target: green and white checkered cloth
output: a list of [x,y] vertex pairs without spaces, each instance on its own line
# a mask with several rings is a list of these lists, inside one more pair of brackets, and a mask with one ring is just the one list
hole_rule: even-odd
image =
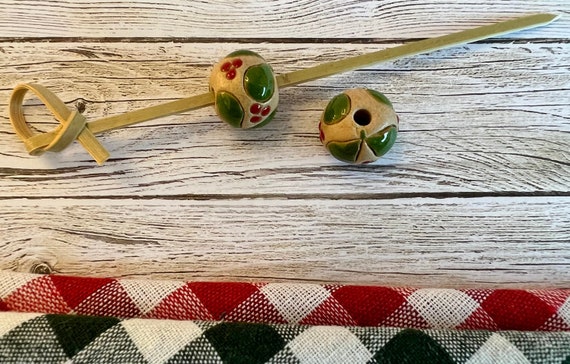
[[301,364],[324,363],[414,363],[570,363],[570,332],[541,332],[462,330],[428,330],[381,327],[355,327],[290,325],[143,319],[139,318],[121,319],[110,317],[2,312],[0,316],[0,363],[7,363],[217,363],[297,363]]

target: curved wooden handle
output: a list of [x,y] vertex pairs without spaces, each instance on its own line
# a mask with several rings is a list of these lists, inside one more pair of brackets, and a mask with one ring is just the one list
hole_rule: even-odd
[[[11,95],[9,112],[10,116],[10,120],[17,134],[23,141],[28,152],[32,155],[40,155],[47,151],[58,152],[62,150],[77,139],[99,165],[103,164],[109,157],[109,153],[99,142],[91,131],[86,123],[85,117],[75,110],[71,110],[54,94],[46,88],[38,84],[33,84],[21,84],[16,87]],[[35,134],[27,123],[23,111],[23,103],[24,97],[28,90],[32,92],[44,103],[54,116],[61,124],[53,130],[45,133]]]

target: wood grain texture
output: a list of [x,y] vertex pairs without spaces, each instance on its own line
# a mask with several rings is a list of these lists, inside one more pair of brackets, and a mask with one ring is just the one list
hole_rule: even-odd
[[[110,163],[100,169],[77,143],[61,154],[38,157],[28,156],[7,121],[7,103],[10,87],[0,90],[0,190],[0,196],[100,196],[328,194],[456,193],[471,192],[567,193],[570,182],[570,110],[567,105],[570,95],[570,44],[476,44],[380,65],[282,90],[280,110],[274,122],[262,130],[235,130],[220,122],[211,108],[164,118],[105,134],[100,139],[112,154]],[[232,44],[89,44],[58,43],[54,44],[0,44],[9,62],[3,61],[0,85],[12,85],[22,80],[39,82],[51,88],[71,106],[81,104],[88,121],[204,91],[211,66],[216,58],[233,50]],[[317,122],[328,100],[342,89],[364,87],[380,90],[391,98],[401,118],[401,131],[395,148],[375,165],[364,167],[346,166],[329,156],[318,140]],[[318,45],[312,44],[270,45],[246,45],[265,55],[279,73],[392,45]],[[26,110],[38,127],[47,130],[54,126],[44,107],[32,106]]]
[[499,198],[455,199],[423,199],[368,200],[358,201],[248,199],[231,201],[98,200],[3,200],[0,216],[0,228],[4,242],[0,247],[0,269],[26,270],[44,263],[59,273],[78,275],[214,280],[300,281],[455,287],[477,286],[484,287],[502,286],[565,287],[570,281],[570,253],[566,247],[570,238],[569,198]]
[[[284,38],[363,38],[396,39],[431,37],[528,14],[544,12],[568,15],[568,1],[558,0],[525,1],[521,0],[501,1],[471,1],[425,0],[412,2],[389,0],[336,0],[314,1],[310,0],[234,1],[196,1],[174,0],[163,1],[145,0],[129,0],[119,1],[93,0],[35,1],[1,0],[0,5],[0,37],[160,37],[185,39],[190,38],[253,38],[257,39]],[[570,30],[570,19],[566,17],[547,29],[516,34],[516,38],[566,38]]]
[[[82,275],[240,281],[292,281],[451,287],[570,287],[570,3],[562,0],[525,1],[447,0],[416,1],[296,0],[248,1],[147,1],[14,1],[0,0],[0,269]],[[431,37],[536,12],[548,12],[563,15],[555,24],[497,39],[371,67],[282,90],[280,110],[274,122],[260,130],[235,130],[220,122],[210,107],[103,134],[100,139],[113,155],[108,164],[99,168],[76,143],[59,155],[28,156],[8,122],[7,99],[17,82],[42,82],[91,120],[203,92],[213,63],[231,51],[245,47],[262,53],[279,74],[421,38]],[[389,96],[401,118],[401,131],[394,149],[377,163],[363,167],[347,166],[331,158],[318,141],[317,122],[328,100],[346,88],[374,88]],[[26,115],[38,129],[47,130],[56,125],[35,98],[27,99]]]

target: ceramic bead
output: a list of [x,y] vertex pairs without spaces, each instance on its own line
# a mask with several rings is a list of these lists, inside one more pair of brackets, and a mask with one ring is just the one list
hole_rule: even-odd
[[334,157],[344,162],[360,164],[373,162],[390,150],[396,140],[399,119],[394,110],[390,101],[382,94],[376,91],[367,89],[352,89],[336,96],[330,100],[323,113],[319,125],[321,142]]
[[210,87],[215,95],[215,109],[220,118],[232,126],[240,128],[248,128],[261,126],[267,124],[275,115],[279,99],[277,82],[271,66],[260,56],[256,52],[241,50],[229,54],[215,65],[210,78]]

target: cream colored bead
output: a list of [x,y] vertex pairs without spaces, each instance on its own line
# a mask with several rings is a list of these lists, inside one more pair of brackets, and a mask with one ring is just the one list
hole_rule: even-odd
[[248,128],[265,125],[272,119],[276,111],[279,99],[277,82],[273,71],[263,58],[251,51],[241,50],[230,54],[215,65],[210,78],[210,87],[215,94],[215,110],[222,120],[235,127]]
[[330,101],[322,115],[319,125],[321,142],[334,157],[345,162],[360,164],[374,162],[391,148],[396,138],[398,127],[398,118],[389,100],[382,94],[374,90],[362,89],[352,89],[336,96]]

